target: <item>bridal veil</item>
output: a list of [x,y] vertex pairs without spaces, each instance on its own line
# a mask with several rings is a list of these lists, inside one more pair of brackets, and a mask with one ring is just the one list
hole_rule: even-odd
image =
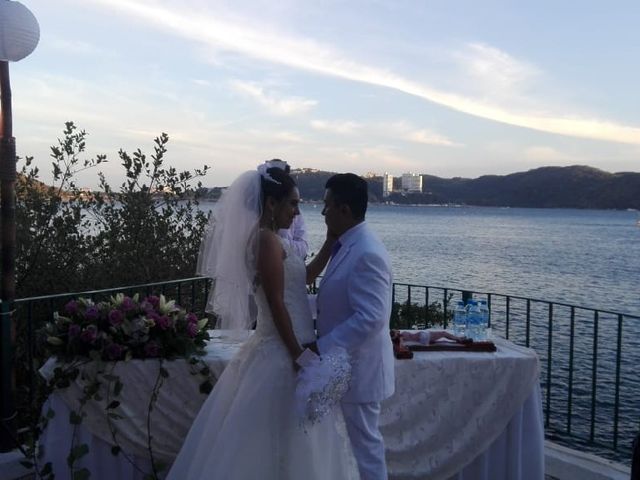
[[253,323],[250,306],[253,302],[253,296],[255,289],[259,221],[262,211],[261,184],[261,174],[257,171],[247,171],[239,176],[224,193],[213,208],[200,250],[196,273],[213,279],[213,285],[207,303],[206,311],[217,316],[217,328],[234,331],[238,333],[249,330]]

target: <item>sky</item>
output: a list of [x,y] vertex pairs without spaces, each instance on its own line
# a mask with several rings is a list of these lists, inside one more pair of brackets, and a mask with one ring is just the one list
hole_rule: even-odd
[[[295,168],[400,174],[410,172],[448,177],[476,177],[489,174],[503,175],[544,166],[589,165],[609,172],[640,171],[640,1],[634,0],[491,1],[319,0],[21,0],[40,21],[40,45],[28,58],[10,65],[13,99],[13,117],[18,156],[33,156],[46,181],[50,167],[49,148],[61,137],[65,122],[71,120],[88,133],[86,158],[105,153],[109,162],[99,166],[113,187],[123,180],[117,150],[152,152],[154,138],[165,132],[170,136],[166,161],[180,170],[211,166],[205,186],[227,186],[238,174],[270,158],[283,158]],[[79,186],[97,187],[97,170],[80,173]]]

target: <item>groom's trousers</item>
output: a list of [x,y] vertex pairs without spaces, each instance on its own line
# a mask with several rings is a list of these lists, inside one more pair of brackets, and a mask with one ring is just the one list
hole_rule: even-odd
[[387,473],[383,438],[379,430],[378,423],[380,411],[380,402],[364,403],[350,403],[342,402],[342,408],[347,430],[358,466],[361,480],[387,480]]

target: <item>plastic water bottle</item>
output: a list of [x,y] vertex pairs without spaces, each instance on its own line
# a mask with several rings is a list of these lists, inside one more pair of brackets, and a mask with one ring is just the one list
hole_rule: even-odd
[[464,301],[458,301],[454,309],[453,314],[453,327],[454,335],[461,336],[463,337],[467,335],[467,312],[464,305]]
[[481,317],[481,312],[476,300],[469,300],[467,306],[467,336],[475,341],[480,340],[481,335],[480,331]]
[[490,312],[486,300],[479,300],[478,304],[480,312],[480,340],[486,340],[488,332],[489,324],[489,318]]

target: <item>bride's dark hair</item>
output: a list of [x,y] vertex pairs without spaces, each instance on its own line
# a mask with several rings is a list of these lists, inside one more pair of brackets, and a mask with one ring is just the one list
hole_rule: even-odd
[[261,175],[262,203],[264,207],[267,197],[271,197],[278,201],[280,201],[287,197],[296,186],[296,184],[292,177],[280,168],[273,167],[266,170],[266,172],[273,181]]

